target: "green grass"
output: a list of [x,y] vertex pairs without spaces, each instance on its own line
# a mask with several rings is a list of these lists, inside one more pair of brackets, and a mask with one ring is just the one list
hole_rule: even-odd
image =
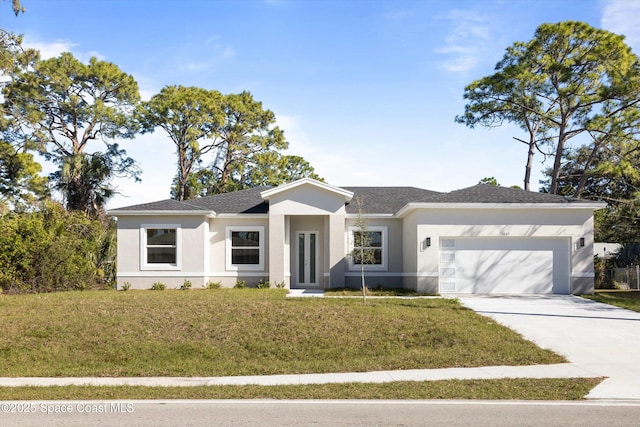
[[593,295],[586,295],[583,297],[596,301],[635,311],[640,313],[640,292],[636,291],[622,291],[608,290],[606,291],[598,291]]
[[156,292],[146,291],[90,291],[27,295],[0,295],[0,308],[4,327],[0,339],[0,376],[14,377],[29,376],[212,376],[339,372],[402,369],[543,364],[565,362],[563,358],[522,339],[518,334],[447,299],[374,299],[363,305],[359,299],[286,299],[284,290],[228,289],[223,290],[173,291]]
[[[413,296],[422,295],[412,290],[404,289],[376,288],[371,289],[367,288],[366,293],[367,296]],[[326,296],[345,296],[362,297],[362,289],[340,288],[332,288],[324,291]]]
[[395,382],[383,384],[358,383],[314,385],[268,386],[221,386],[199,387],[153,387],[131,386],[106,387],[102,386],[34,387],[0,387],[0,400],[97,400],[150,399],[485,399],[489,400],[504,399],[533,400],[577,400],[583,398],[602,379],[503,379],[499,380],[457,380],[422,382]]

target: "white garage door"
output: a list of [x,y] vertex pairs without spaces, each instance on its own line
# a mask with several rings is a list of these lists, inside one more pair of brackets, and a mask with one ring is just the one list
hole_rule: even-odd
[[565,238],[492,238],[478,237],[476,238],[441,238],[440,243],[440,292],[495,294],[570,294],[569,267],[569,240]]

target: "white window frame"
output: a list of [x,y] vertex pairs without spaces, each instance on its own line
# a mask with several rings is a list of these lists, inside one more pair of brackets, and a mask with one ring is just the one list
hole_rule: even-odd
[[[265,249],[265,226],[226,226],[226,269],[229,271],[264,271]],[[232,264],[232,233],[237,231],[259,232],[259,264]]]
[[[182,229],[181,224],[142,224],[140,227],[140,270],[181,270],[182,266]],[[147,232],[150,229],[176,229],[176,263],[148,263]]]
[[[388,259],[388,240],[387,238],[388,230],[386,226],[367,226],[365,231],[372,232],[381,232],[381,248],[382,253],[381,260],[382,264],[364,264],[365,271],[387,271]],[[349,270],[354,271],[361,269],[361,265],[354,262],[354,258],[352,255],[354,248],[354,232],[359,232],[361,228],[354,226],[350,226],[348,229],[348,248]]]

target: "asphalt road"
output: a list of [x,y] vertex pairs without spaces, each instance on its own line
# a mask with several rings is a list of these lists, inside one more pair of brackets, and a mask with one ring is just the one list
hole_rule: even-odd
[[169,401],[44,401],[0,402],[0,425],[13,426],[144,426],[148,425],[167,426],[338,426],[504,426],[637,426],[640,421],[640,401],[556,402],[484,401],[274,401],[267,400],[241,401],[188,400]]

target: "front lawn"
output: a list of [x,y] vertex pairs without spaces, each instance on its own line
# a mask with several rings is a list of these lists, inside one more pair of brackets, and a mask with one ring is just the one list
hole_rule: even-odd
[[604,303],[639,312],[640,312],[640,291],[622,291],[608,290],[606,291],[598,291],[593,295],[584,295],[585,298]]
[[363,305],[359,299],[324,299],[320,298],[286,299],[284,290],[222,289],[218,290],[164,291],[90,291],[27,295],[0,295],[0,308],[4,327],[0,339],[0,376],[14,377],[27,376],[211,376],[364,371],[400,369],[542,364],[566,362],[563,358],[522,339],[518,334],[447,299],[374,299]]

